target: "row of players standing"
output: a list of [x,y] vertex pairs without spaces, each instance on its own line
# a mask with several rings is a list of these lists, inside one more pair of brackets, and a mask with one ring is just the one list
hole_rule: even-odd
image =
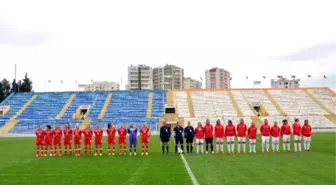
[[[250,153],[256,153],[257,128],[253,122],[247,129],[247,127],[242,118],[236,128],[233,124],[231,120],[229,120],[227,125],[224,127],[218,119],[214,128],[207,119],[204,128],[200,121],[195,129],[188,122],[188,126],[184,128],[178,124],[173,130],[175,141],[175,152],[178,153],[180,147],[180,152],[184,152],[184,138],[186,142],[187,153],[192,153],[194,139],[196,143],[196,153],[203,153],[203,142],[205,142],[206,153],[214,153],[213,143],[214,135],[216,140],[216,153],[224,153],[224,141],[226,137],[228,152],[233,154],[235,151],[235,139],[237,136],[238,144],[238,153],[240,153],[241,147],[245,154],[246,148],[246,136],[248,136]],[[272,126],[268,124],[268,120],[266,118],[260,128],[262,152],[269,152],[270,136],[272,140],[272,148],[273,152],[279,152],[280,138],[282,138],[283,144],[283,150],[289,152],[291,151],[290,146],[290,138],[292,134],[294,137],[294,152],[301,151],[301,135],[304,139],[303,143],[305,151],[310,151],[310,146],[312,130],[308,120],[305,120],[303,126],[301,126],[297,118],[291,127],[285,118],[281,127],[279,127],[276,120]],[[171,132],[169,126],[163,121],[163,125],[160,129],[160,138],[162,145],[162,153],[169,152],[169,143]]]
[[[36,156],[47,156],[49,150],[50,156],[62,155],[62,138],[64,134],[64,139],[63,141],[65,154],[72,155],[72,144],[74,144],[75,150],[75,156],[81,156],[81,147],[82,137],[84,134],[84,142],[85,150],[84,155],[92,155],[92,138],[95,134],[95,141],[94,139],[95,149],[95,156],[101,156],[103,152],[102,144],[103,142],[103,131],[98,123],[96,126],[96,130],[92,130],[89,124],[88,128],[80,129],[78,125],[72,130],[69,123],[66,123],[65,129],[63,131],[57,124],[53,130],[50,125],[47,125],[45,131],[41,126],[35,131],[36,137]],[[137,134],[138,132],[136,128],[132,122],[127,130],[122,123],[119,128],[115,128],[110,122],[106,131],[107,135],[108,151],[108,155],[115,155],[116,147],[116,132],[118,135],[119,155],[120,154],[126,155],[127,134],[129,135],[130,155],[132,154],[136,155]],[[143,124],[140,130],[141,144],[142,151],[142,155],[148,155],[148,146],[151,133],[149,128],[148,128],[147,124]]]

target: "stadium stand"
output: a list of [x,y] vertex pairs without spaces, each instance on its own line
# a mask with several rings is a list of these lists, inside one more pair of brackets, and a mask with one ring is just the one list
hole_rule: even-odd
[[[230,118],[236,125],[242,117],[248,125],[252,121],[261,123],[263,119],[268,119],[270,123],[276,120],[280,123],[283,119],[287,119],[292,123],[296,117],[302,121],[305,119],[309,119],[314,129],[335,129],[335,93],[327,88],[312,88],[308,89],[224,89],[214,90],[210,89],[204,90],[174,90],[169,92],[161,90],[117,91],[81,92],[59,92],[37,93],[18,93],[10,95],[0,106],[10,106],[10,110],[5,114],[0,116],[0,130],[3,133],[33,133],[39,123],[43,125],[49,124],[53,125],[58,124],[63,127],[67,121],[74,127],[79,124],[90,123],[94,126],[99,123],[105,129],[108,122],[112,122],[117,126],[123,122],[126,126],[131,122],[135,123],[138,128],[142,123],[147,122],[152,131],[157,130],[158,123],[163,120],[164,114],[164,107],[166,103],[172,104],[176,104],[176,110],[179,120],[183,119],[184,124],[189,121],[195,126],[200,120],[203,124],[207,118],[214,124],[218,118],[225,125]],[[85,118],[79,119],[73,119],[77,109],[82,106],[89,106],[90,108]],[[260,105],[268,114],[261,114],[255,109],[254,105]],[[7,129],[1,129],[8,125],[10,119],[14,120]],[[55,119],[63,111],[59,119]],[[147,111],[152,111],[148,115]]]

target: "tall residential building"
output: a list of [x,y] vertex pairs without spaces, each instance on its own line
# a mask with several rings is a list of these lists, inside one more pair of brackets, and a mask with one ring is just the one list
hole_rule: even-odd
[[299,88],[300,86],[300,79],[292,79],[280,78],[276,80],[275,79],[271,79],[271,87],[274,88]]
[[191,78],[189,77],[185,78],[184,79],[184,89],[201,89],[202,87],[202,82],[199,81]]
[[168,65],[168,64],[162,67],[158,67],[153,69],[153,83],[154,89],[162,89],[166,90],[175,89],[183,89],[183,87],[184,69],[173,65]]
[[146,89],[153,89],[153,71],[151,67],[144,65],[140,65],[134,66],[132,65],[128,67],[128,83],[125,87],[129,90]]
[[105,91],[116,90],[120,90],[120,86],[119,83],[115,82],[99,81],[95,82],[91,83],[93,84],[79,84],[78,86],[78,90],[81,91]]
[[230,81],[231,77],[230,72],[224,69],[216,67],[205,71],[205,74],[206,88],[216,88],[214,89],[221,88],[229,88],[231,87],[231,83]]

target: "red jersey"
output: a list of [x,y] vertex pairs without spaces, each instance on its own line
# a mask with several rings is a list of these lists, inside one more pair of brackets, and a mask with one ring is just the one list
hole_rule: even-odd
[[294,123],[292,126],[293,131],[293,135],[295,135],[300,136],[301,134],[301,127],[299,123]]
[[236,130],[234,125],[227,125],[225,129],[225,136],[228,137],[236,136]]
[[253,125],[251,125],[248,129],[247,133],[248,131],[248,135],[249,139],[256,139],[257,135],[257,128]]
[[37,129],[35,133],[36,135],[36,141],[43,141],[45,136],[45,132],[41,129]]
[[85,130],[84,128],[83,134],[84,132],[84,136],[86,140],[91,140],[92,138],[93,133],[91,128],[86,128]]
[[216,123],[215,130],[215,137],[218,138],[224,138],[225,137],[224,130],[224,126],[221,124],[217,125]]
[[247,127],[244,123],[239,123],[237,126],[237,133],[238,137],[246,137]]
[[119,138],[126,138],[127,134],[127,130],[124,128],[122,127],[118,129],[118,132]]
[[65,128],[63,132],[64,134],[64,140],[67,141],[71,141],[72,137],[72,129],[70,128]]
[[99,128],[94,131],[95,139],[96,140],[102,140],[103,134],[103,130]]
[[274,125],[273,127],[272,125],[270,132],[272,137],[279,137],[280,133],[280,127],[276,125]]
[[310,125],[303,125],[302,128],[302,135],[306,137],[310,137],[312,134],[312,129]]
[[197,139],[203,139],[204,137],[204,129],[201,127],[197,127],[195,130],[195,135]]
[[54,138],[55,140],[59,140],[60,141],[62,137],[63,134],[61,129],[55,129],[54,132]]
[[270,128],[269,124],[265,124],[265,122],[260,128],[261,135],[264,136],[270,136]]
[[115,139],[116,129],[113,127],[109,128],[107,130],[107,135],[109,139]]
[[281,127],[281,135],[290,135],[291,133],[291,129],[289,125],[290,124],[283,124]]
[[149,128],[146,127],[142,127],[140,130],[140,132],[141,138],[148,139],[150,136],[150,132]]
[[81,140],[82,136],[82,131],[79,129],[75,129],[73,133],[74,133],[74,140],[77,141]]
[[213,137],[213,126],[209,124],[206,124],[204,127],[204,134],[205,138],[209,138]]
[[54,132],[51,130],[46,130],[45,133],[45,140],[52,140],[54,136]]

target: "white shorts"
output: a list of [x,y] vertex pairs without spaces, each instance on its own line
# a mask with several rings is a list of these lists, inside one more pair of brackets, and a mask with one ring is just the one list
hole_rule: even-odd
[[294,136],[294,141],[301,141],[301,136],[295,135]]
[[246,141],[246,137],[238,137],[238,142],[243,143],[247,142]]
[[269,138],[269,136],[262,136],[262,143],[269,143],[270,136]]
[[307,137],[303,136],[304,143],[305,142],[311,142],[311,136]]
[[283,135],[283,142],[290,142],[290,135]]
[[216,138],[216,142],[219,143],[223,143],[224,142],[224,138]]
[[255,144],[256,143],[256,139],[249,139],[249,143],[251,144]]
[[196,144],[203,144],[204,140],[202,139],[197,139],[196,137]]
[[233,136],[227,136],[227,142],[234,142],[235,141],[235,137]]
[[275,144],[279,144],[279,137],[272,137],[272,143]]

